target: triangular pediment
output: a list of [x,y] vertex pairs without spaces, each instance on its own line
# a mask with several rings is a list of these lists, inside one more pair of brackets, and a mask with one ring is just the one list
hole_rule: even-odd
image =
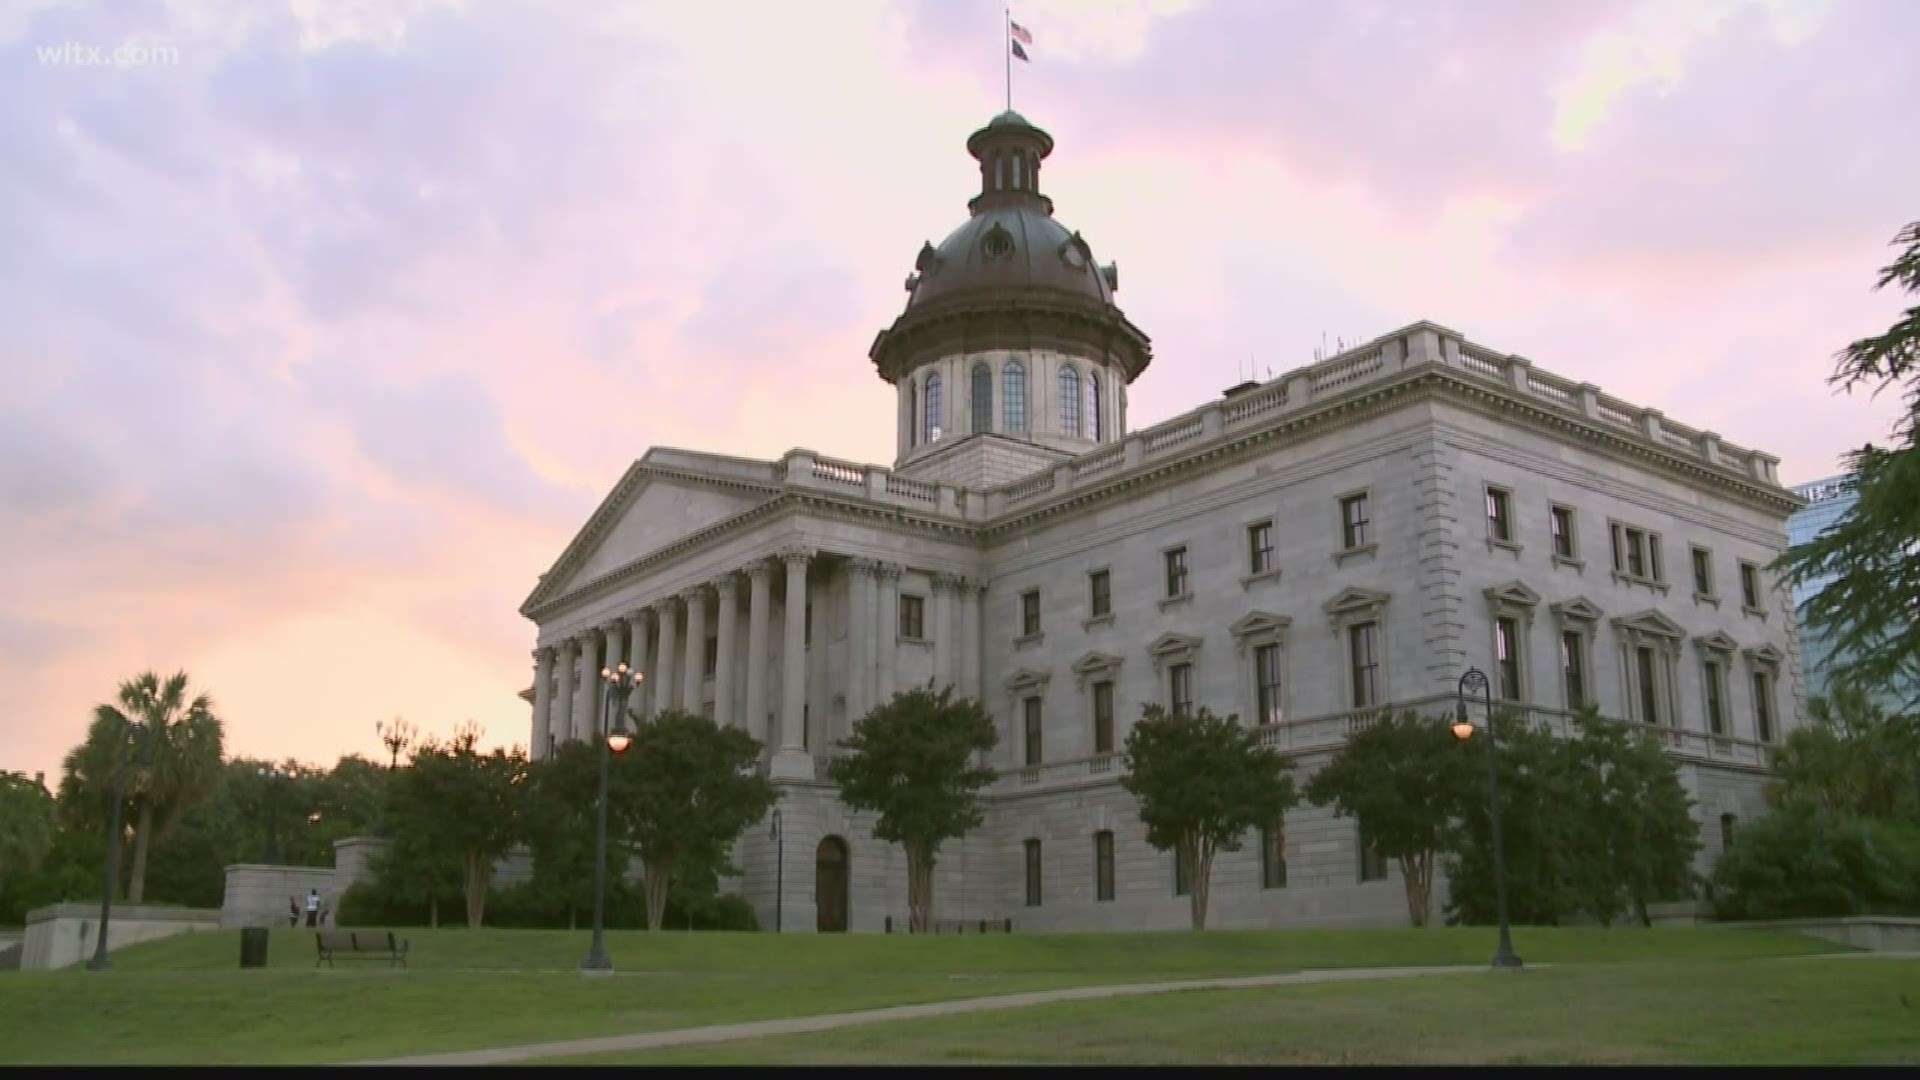
[[1518,579],[1484,589],[1484,594],[1490,602],[1529,607],[1537,606],[1541,599],[1540,595]]
[[1735,651],[1738,647],[1738,643],[1723,631],[1716,630],[1707,634],[1697,635],[1693,638],[1696,646],[1705,649],[1728,653]]
[[1655,610],[1651,609],[1634,614],[1618,617],[1612,621],[1617,628],[1637,631],[1656,636],[1679,640],[1685,637],[1685,629],[1663,614]]
[[1374,610],[1385,604],[1391,598],[1389,593],[1353,586],[1342,590],[1324,604],[1323,609],[1328,615],[1336,617],[1347,614]]
[[1149,654],[1157,658],[1181,655],[1198,649],[1202,642],[1201,638],[1174,632],[1167,632],[1155,639],[1148,647]]
[[716,476],[713,483],[703,483],[700,478],[670,474],[643,461],[632,465],[560,556],[521,608],[522,613],[712,526],[733,518],[776,496],[777,489]]
[[1291,626],[1291,619],[1286,616],[1258,610],[1248,613],[1230,626],[1230,633],[1238,639],[1256,635],[1284,633]]
[[1074,674],[1082,676],[1100,674],[1113,670],[1122,664],[1124,658],[1114,655],[1096,651],[1091,651],[1072,663],[1069,668]]
[[1009,691],[1017,692],[1041,689],[1050,681],[1050,673],[1031,669],[1021,668],[1008,677],[1005,684]]
[[1571,599],[1551,604],[1550,609],[1556,617],[1565,620],[1577,620],[1591,622],[1597,622],[1604,617],[1604,612],[1595,604],[1583,597],[1577,596]]
[[1786,658],[1784,653],[1772,644],[1768,643],[1755,648],[1743,649],[1743,655],[1751,661],[1762,663],[1777,665],[1781,664]]

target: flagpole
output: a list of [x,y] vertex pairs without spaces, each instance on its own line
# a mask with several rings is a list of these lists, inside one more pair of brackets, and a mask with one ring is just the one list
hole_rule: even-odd
[[1003,57],[1006,68],[1006,110],[1011,112],[1011,51],[1012,47],[1010,7],[1003,10]]

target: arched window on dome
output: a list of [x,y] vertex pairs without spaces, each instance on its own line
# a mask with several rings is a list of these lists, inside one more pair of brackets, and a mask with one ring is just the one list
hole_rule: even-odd
[[1071,365],[1062,365],[1059,374],[1060,423],[1063,434],[1078,437],[1081,433],[1080,388],[1078,370]]
[[1005,185],[1006,158],[1004,154],[996,154],[994,158],[994,191],[1003,190]]
[[918,383],[909,377],[907,389],[907,412],[905,425],[907,430],[909,449],[918,444]]
[[1101,437],[1101,386],[1098,372],[1090,370],[1087,375],[1086,384],[1088,402],[1086,431],[1087,437],[1097,440]]
[[971,430],[976,433],[992,431],[992,375],[989,366],[981,361],[973,367],[971,373]]
[[924,420],[925,442],[930,443],[936,442],[941,437],[942,423],[941,378],[937,372],[927,376],[924,393],[925,413]]
[[1021,433],[1027,431],[1027,385],[1024,365],[1019,360],[1010,360],[1004,365],[1002,390],[1003,404],[1003,417],[1002,430],[1011,433]]
[[1025,158],[1023,154],[1014,154],[1012,160],[1012,186],[1016,191],[1024,188],[1024,174]]

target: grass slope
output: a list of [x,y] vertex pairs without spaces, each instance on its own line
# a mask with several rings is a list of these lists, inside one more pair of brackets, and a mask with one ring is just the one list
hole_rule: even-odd
[[[0,973],[0,1063],[275,1063],[332,1062],[805,1015],[1059,987],[1322,968],[1487,963],[1495,943],[1490,929],[941,936],[608,933],[608,948],[620,972],[607,979],[584,978],[575,970],[591,936],[586,932],[486,930],[403,931],[412,941],[411,970],[391,972],[380,958],[341,959],[336,970],[315,970],[312,931],[278,929],[272,936],[267,970],[239,970],[237,930],[184,935],[116,952],[113,972]],[[1702,962],[1835,951],[1837,947],[1797,935],[1717,929],[1627,930],[1522,928],[1515,945],[1529,961],[1557,963],[1664,959]]]

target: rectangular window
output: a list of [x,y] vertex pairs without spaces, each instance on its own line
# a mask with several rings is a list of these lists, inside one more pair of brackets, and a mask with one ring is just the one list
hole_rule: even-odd
[[1184,896],[1188,895],[1190,887],[1185,865],[1179,856],[1177,847],[1173,853],[1174,873],[1174,896]]
[[1247,527],[1249,557],[1249,573],[1257,575],[1270,571],[1274,565],[1274,553],[1272,527],[1272,522],[1261,522]]
[[711,678],[716,675],[718,660],[718,646],[717,637],[708,637],[704,643],[703,670],[705,677]]
[[1588,701],[1583,637],[1578,631],[1564,631],[1560,637],[1561,660],[1567,709],[1572,710],[1577,709]]
[[1166,597],[1186,596],[1188,583],[1186,559],[1186,548],[1182,546],[1164,552]]
[[1370,540],[1368,496],[1364,493],[1344,497],[1340,501],[1343,547],[1348,550],[1366,545]]
[[1025,764],[1029,766],[1039,765],[1042,761],[1042,700],[1036,697],[1029,697],[1024,700],[1024,722]]
[[1773,686],[1771,674],[1765,671],[1755,671],[1752,678],[1754,701],[1756,736],[1760,742],[1771,742],[1774,738],[1774,715]]
[[1744,608],[1756,610],[1762,608],[1758,566],[1743,560],[1740,564],[1740,577]]
[[1110,680],[1093,683],[1093,720],[1094,752],[1100,754],[1112,752],[1114,747],[1113,714],[1113,693],[1114,685]]
[[1025,843],[1026,906],[1035,907],[1042,905],[1042,856],[1041,841],[1037,839],[1028,839]]
[[1488,487],[1486,493],[1488,532],[1489,537],[1497,541],[1509,542],[1513,541],[1513,528],[1510,492],[1500,488]]
[[1382,856],[1363,825],[1361,825],[1358,832],[1359,855],[1359,878],[1361,882],[1381,881],[1387,878],[1386,859]]
[[1114,841],[1112,831],[1101,831],[1094,835],[1095,851],[1096,901],[1112,901],[1115,896],[1114,851]]
[[1726,731],[1722,668],[1720,662],[1708,660],[1703,663],[1703,676],[1705,681],[1707,714],[1710,733],[1716,735],[1724,735]]
[[1284,833],[1283,822],[1261,829],[1262,886],[1267,889],[1284,888],[1287,883],[1287,868],[1285,858]]
[[1522,699],[1520,645],[1517,620],[1510,618],[1497,618],[1495,624],[1498,691],[1502,699],[1508,701],[1518,701]]
[[1169,669],[1169,684],[1170,710],[1173,716],[1184,717],[1190,715],[1192,707],[1192,665],[1188,663],[1173,664]]
[[1377,624],[1372,621],[1348,627],[1348,637],[1352,699],[1352,707],[1356,709],[1376,707],[1380,702],[1378,679],[1379,669],[1377,650]]
[[1284,719],[1281,695],[1280,646],[1276,643],[1257,646],[1254,652],[1254,671],[1256,683],[1256,724],[1278,724]]
[[1556,505],[1550,509],[1550,521],[1554,554],[1562,559],[1571,560],[1576,559],[1576,552],[1574,528],[1574,511],[1568,507]]
[[899,635],[904,638],[918,640],[924,638],[924,598],[916,595],[902,594],[899,599],[900,603],[899,616]]
[[1642,646],[1635,651],[1638,700],[1640,711],[1639,721],[1648,724],[1657,724],[1662,722],[1658,706],[1658,688],[1656,682],[1656,660],[1654,648]]
[[1041,628],[1040,594],[1038,590],[1029,590],[1021,594],[1021,630],[1023,637],[1039,633]]
[[1104,569],[1094,571],[1089,574],[1090,606],[1091,617],[1107,616],[1111,611],[1110,572]]
[[1694,594],[1704,597],[1715,597],[1710,551],[1704,547],[1693,546],[1690,552]]

